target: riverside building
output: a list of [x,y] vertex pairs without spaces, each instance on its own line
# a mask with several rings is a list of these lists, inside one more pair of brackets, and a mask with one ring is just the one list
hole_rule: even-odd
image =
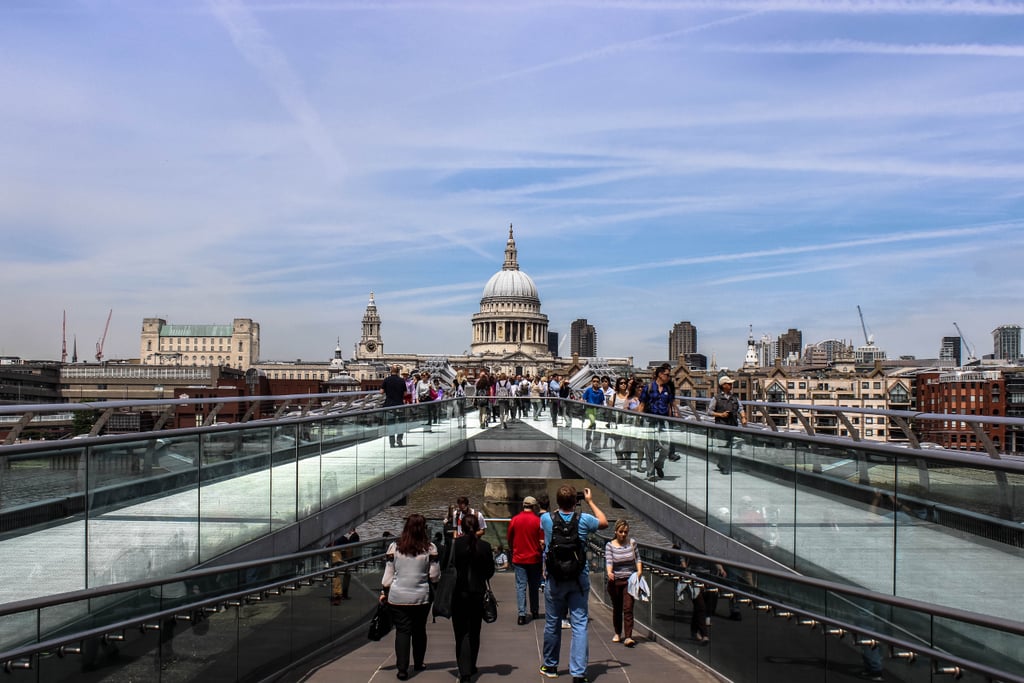
[[248,318],[235,318],[231,324],[168,324],[166,320],[159,318],[144,318],[140,342],[140,364],[145,365],[204,366],[223,366],[246,371],[258,361],[260,345],[260,324]]

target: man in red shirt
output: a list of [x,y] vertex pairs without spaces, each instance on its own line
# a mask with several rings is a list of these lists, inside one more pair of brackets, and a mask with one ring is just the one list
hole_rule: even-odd
[[[518,608],[518,624],[523,625],[529,622],[530,618],[538,619],[538,596],[542,575],[542,555],[544,535],[541,526],[540,518],[535,512],[537,501],[533,496],[526,496],[523,501],[523,510],[510,521],[507,532],[507,540],[515,573]],[[529,597],[530,617],[527,616],[527,597]]]

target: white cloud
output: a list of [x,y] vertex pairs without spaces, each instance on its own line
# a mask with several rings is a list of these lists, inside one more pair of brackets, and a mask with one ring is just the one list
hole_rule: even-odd
[[962,56],[1019,58],[1024,57],[1024,46],[999,44],[910,44],[878,43],[839,39],[804,43],[779,43],[732,45],[715,45],[705,48],[736,52],[792,54],[848,54],[914,56]]
[[339,180],[344,170],[344,163],[319,113],[306,95],[299,75],[295,73],[283,51],[277,46],[272,37],[257,21],[241,0],[209,0],[213,13],[227,30],[234,44],[244,58],[252,64],[271,87],[281,103],[298,125],[309,148],[322,162],[330,177]]

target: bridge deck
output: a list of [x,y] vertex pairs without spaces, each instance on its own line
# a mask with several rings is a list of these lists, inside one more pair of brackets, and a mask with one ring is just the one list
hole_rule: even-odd
[[[633,634],[639,645],[631,649],[612,642],[611,610],[595,599],[590,599],[590,653],[588,675],[592,681],[653,681],[670,679],[678,683],[710,683],[721,679],[670,649],[643,637],[644,631]],[[481,650],[478,661],[479,675],[473,679],[482,683],[542,680],[538,673],[541,660],[544,622],[543,617],[524,626],[516,625],[516,601],[513,573],[497,573],[491,583],[499,602],[499,620],[495,624],[483,624]],[[366,641],[356,649],[345,652],[300,679],[308,683],[332,683],[336,681],[375,682],[395,680],[394,634],[379,642]],[[421,672],[410,672],[410,679],[419,683],[449,682],[458,675],[450,620],[438,619],[436,623],[428,622],[427,669]],[[559,670],[561,680],[571,680],[568,673],[569,631],[563,631],[562,654]]]
[[[613,470],[634,482],[640,489],[685,500],[695,512],[704,506],[711,511],[710,527],[742,525],[742,501],[749,497],[760,508],[779,511],[778,522],[750,524],[749,532],[770,556],[796,556],[859,586],[1020,621],[1024,616],[1024,602],[1006,600],[1002,591],[950,591],[949,586],[1024,586],[1024,550],[995,544],[918,519],[894,519],[822,492],[801,488],[747,471],[738,460],[732,476],[720,476],[701,456],[681,450],[682,460],[666,463],[665,478],[652,485],[642,475],[618,462],[611,448],[596,451],[592,457],[614,463]],[[394,459],[402,466],[430,457],[430,444],[443,443],[455,431],[452,420],[445,420],[430,433],[417,426],[407,436],[405,449],[388,449],[386,437],[325,453],[319,469],[304,471],[296,481],[293,463],[207,485],[202,495],[202,518],[197,513],[200,501],[196,490],[174,493],[98,515],[87,522],[77,519],[0,540],[0,552],[6,560],[0,566],[0,604],[87,587],[81,560],[88,552],[92,569],[88,586],[102,585],[185,569],[229,546],[231,537],[241,529],[258,534],[295,520],[269,513],[270,476],[280,470],[293,490],[330,478],[338,491],[356,490],[355,477],[368,481],[386,476]],[[471,415],[465,438],[527,440],[569,437],[563,425],[555,429],[548,420],[516,422],[507,430],[493,427],[482,432]],[[269,501],[263,519],[250,517],[260,491]],[[53,562],[52,548],[66,549],[61,562]],[[721,507],[737,517],[713,518]],[[286,498],[284,508],[294,507],[294,501]],[[649,437],[635,428],[637,439]],[[577,419],[574,438],[581,435]]]

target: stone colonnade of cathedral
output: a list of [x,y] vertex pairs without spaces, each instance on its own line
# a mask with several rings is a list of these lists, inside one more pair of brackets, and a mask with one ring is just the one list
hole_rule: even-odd
[[522,343],[533,342],[546,343],[546,326],[541,323],[537,323],[521,321],[484,321],[474,323],[473,343],[501,342]]

